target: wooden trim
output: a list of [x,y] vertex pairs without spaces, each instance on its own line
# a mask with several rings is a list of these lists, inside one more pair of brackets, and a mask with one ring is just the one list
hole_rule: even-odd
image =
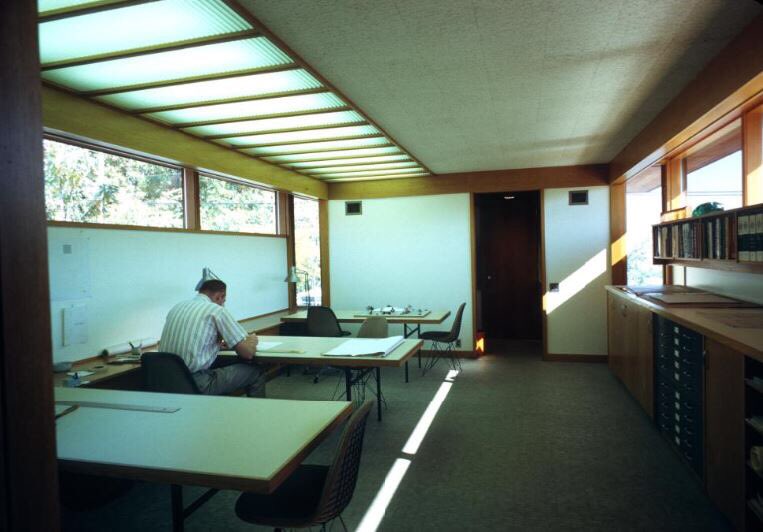
[[759,104],[763,87],[763,41],[760,37],[763,32],[763,15],[758,15],[750,24],[707,64],[705,68],[639,133],[612,159],[610,176],[612,180],[634,176],[642,170],[676,153],[683,145],[712,127],[717,129],[739,117],[745,112]]
[[253,115],[240,117],[219,119],[193,122],[184,122],[176,123],[166,126],[167,127],[175,130],[207,125],[224,124],[266,119],[313,115],[329,112],[352,111],[353,109],[348,106],[341,106],[328,109],[320,109],[300,111],[294,111],[275,113],[260,115]]
[[47,11],[38,17],[38,22],[41,23],[100,12],[147,3],[156,0],[95,0],[91,3],[88,3],[83,6],[71,6]]
[[627,228],[626,201],[627,187],[626,183],[612,184],[610,190],[610,253],[612,280],[613,284],[627,284]]
[[221,35],[214,35],[195,38],[182,41],[159,45],[142,47],[130,50],[105,53],[89,56],[52,62],[41,65],[41,71],[45,72],[57,69],[88,65],[103,62],[137,57],[207,45],[250,39],[258,36],[259,32],[252,30],[245,30]]
[[[81,92],[81,96],[93,98],[99,96],[103,96],[127,92],[157,88],[163,88],[205,81],[213,81],[233,78],[257,74],[300,70],[300,67],[292,63],[287,64],[262,67],[258,67],[220,73],[207,74],[171,80],[166,80],[122,86]],[[68,91],[68,89],[50,82],[46,81],[44,83],[60,90]]]
[[320,265],[321,279],[322,305],[330,307],[331,303],[330,284],[330,258],[329,235],[329,224],[328,201],[322,199],[318,200],[319,208],[319,227]]
[[470,225],[469,229],[470,233],[470,245],[471,285],[471,289],[472,303],[471,307],[472,319],[472,344],[475,354],[479,356],[477,349],[478,318],[477,305],[477,271],[476,224],[476,198],[474,193],[469,193],[469,219]]
[[548,319],[545,306],[547,287],[546,257],[545,248],[546,244],[545,233],[545,190],[540,190],[540,234],[541,240],[540,244],[541,288],[541,306],[542,328],[542,357],[545,358],[548,353]]
[[[296,264],[295,259],[295,241],[294,202],[294,198],[293,194],[286,194],[285,207],[285,216],[287,223],[286,231],[287,241],[287,274],[290,268]],[[296,295],[297,297],[296,283],[288,283],[288,293],[289,311],[292,313],[297,310],[297,306]]]
[[573,362],[577,363],[581,362],[586,363],[608,363],[608,355],[604,354],[569,354],[545,353],[543,359],[544,361],[553,362]]
[[184,180],[184,192],[183,196],[184,202],[185,224],[185,228],[189,230],[196,231],[201,230],[200,211],[199,180],[198,172],[188,168],[183,168]]
[[[247,9],[243,8],[236,0],[223,0],[224,3],[252,25],[256,29],[259,31],[298,64],[307,70],[310,74],[336,94],[344,101],[348,103],[352,109],[360,114],[366,121],[374,126],[378,129],[389,139],[399,147],[399,143],[386,130],[373,120],[358,106],[340,90],[318,72],[298,54],[272,32]],[[408,150],[403,150],[430,173],[434,173]]]
[[109,106],[77,97],[67,92],[43,87],[43,116],[45,124],[50,129],[89,139],[98,139],[100,143],[123,147],[141,153],[148,153],[195,169],[211,171],[269,185],[275,188],[291,190],[319,197],[327,197],[328,186],[320,181],[220,145],[168,127],[141,117],[132,116]]
[[286,133],[317,130],[346,127],[369,125],[364,121],[359,122],[344,122],[333,124],[317,125],[289,128],[274,129],[268,130],[254,131],[232,134],[223,134],[202,136],[200,137],[209,140],[235,138],[256,135],[260,135],[280,133]]
[[2,124],[0,131],[0,221],[0,458],[0,529],[10,532],[59,530],[59,512],[53,391],[50,307],[45,216],[39,61],[37,3],[29,1],[0,2],[0,109]]
[[671,211],[685,207],[685,186],[686,180],[684,170],[684,164],[685,160],[683,156],[679,156],[668,161],[666,165],[667,177],[666,182],[667,186],[663,193],[666,198],[664,202],[667,206],[667,211]]
[[329,199],[362,199],[475,192],[479,193],[541,190],[547,188],[563,188],[601,186],[608,186],[608,165],[581,165],[576,166],[552,167],[444,174],[404,179],[391,179],[351,182],[335,182],[328,185]]
[[763,263],[757,262],[739,262],[733,259],[727,260],[714,260],[710,259],[694,260],[668,259],[654,259],[654,263],[669,266],[681,266],[685,267],[709,269],[733,272],[739,272],[763,274]]
[[265,100],[292,96],[309,95],[313,94],[330,93],[322,87],[297,90],[291,90],[261,94],[218,99],[214,100],[196,101],[187,103],[135,109],[129,111],[130,114],[137,115],[202,107],[215,105]]
[[744,205],[763,203],[763,104],[743,115],[743,187]]
[[284,235],[274,234],[265,234],[223,231],[191,229],[183,228],[164,228],[145,226],[137,226],[114,224],[106,224],[59,221],[47,221],[48,227],[65,227],[80,228],[141,231],[178,233],[217,235],[246,236],[257,237],[284,238]]

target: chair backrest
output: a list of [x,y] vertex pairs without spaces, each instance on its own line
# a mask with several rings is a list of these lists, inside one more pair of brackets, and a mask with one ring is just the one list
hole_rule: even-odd
[[307,308],[307,318],[306,322],[308,335],[319,337],[338,337],[342,336],[342,331],[335,314],[329,307],[319,306],[312,306]]
[[366,319],[361,325],[357,334],[357,338],[384,338],[388,337],[388,323],[386,317],[382,316],[373,316]]
[[459,338],[463,312],[465,308],[466,303],[462,303],[459,307],[456,313],[452,327],[449,336],[446,338],[441,341],[448,342],[454,342]]
[[311,520],[312,523],[325,523],[341,514],[352,499],[358,475],[366,422],[373,403],[369,401],[356,408],[346,425],[340,439],[339,447],[333,462],[328,471],[319,503]]
[[145,390],[154,392],[188,394],[200,394],[201,392],[198,387],[184,361],[176,354],[161,352],[151,352],[142,354],[141,361]]

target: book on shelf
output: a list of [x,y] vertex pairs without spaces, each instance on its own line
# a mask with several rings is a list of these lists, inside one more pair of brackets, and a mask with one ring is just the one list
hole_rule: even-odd
[[738,215],[738,232],[737,241],[739,260],[746,262],[763,262],[763,212],[758,213],[742,214]]

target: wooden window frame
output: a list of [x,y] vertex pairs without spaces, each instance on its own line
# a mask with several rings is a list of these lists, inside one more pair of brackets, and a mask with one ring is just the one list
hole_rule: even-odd
[[[296,193],[284,193],[287,212],[284,218],[287,225],[287,273],[291,267],[296,265],[294,207],[294,197],[303,200],[316,201],[318,205],[319,243],[319,252],[321,283],[321,306],[330,306],[329,256],[328,215],[328,201]],[[289,307],[291,312],[304,308],[297,305],[296,296],[296,288],[293,283],[289,283]]]

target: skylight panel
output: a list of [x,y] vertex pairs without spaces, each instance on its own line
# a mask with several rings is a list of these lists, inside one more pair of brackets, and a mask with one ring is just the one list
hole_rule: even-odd
[[418,170],[423,172],[423,169],[403,168],[405,169],[383,170],[375,170],[355,172],[339,172],[323,174],[319,177],[324,178],[353,177],[374,176],[389,176],[398,174],[399,175],[417,173]]
[[152,54],[47,70],[42,73],[43,78],[77,91],[94,91],[174,80],[290,64],[290,58],[264,37],[257,37],[242,40],[212,44]]
[[251,117],[285,113],[291,113],[336,108],[345,106],[344,102],[332,93],[326,92],[325,93],[290,96],[225,104],[210,105],[170,111],[164,111],[145,115],[173,124],[179,124],[212,121],[223,121],[245,117]]
[[141,49],[196,39],[250,30],[251,26],[219,0],[164,0],[157,2],[151,2],[48,21],[39,25],[40,55],[43,66],[50,63],[129,50]]
[[396,161],[407,161],[411,158],[406,154],[399,154],[397,155],[385,155],[373,157],[361,157],[347,158],[339,160],[316,160],[304,162],[295,162],[285,163],[290,167],[302,170],[309,171],[314,168],[318,168],[330,166],[349,165],[368,163],[378,163]]
[[388,144],[389,140],[385,137],[375,137],[373,138],[356,139],[305,143],[286,145],[281,145],[265,147],[250,148],[242,151],[255,155],[268,155],[297,153],[314,152],[318,153],[330,150],[338,150],[350,148],[360,148],[384,145]]
[[406,168],[409,172],[413,166],[420,170],[420,166],[418,162],[412,161],[402,161],[404,162],[361,165],[335,166],[315,169],[303,170],[307,173],[312,175],[327,174],[342,172],[369,171],[380,170],[397,169]]
[[222,140],[234,146],[273,144],[291,142],[310,141],[330,139],[337,139],[347,137],[374,135],[381,134],[376,127],[368,125],[362,125],[360,126],[354,126],[318,129],[290,132],[242,136],[223,139]]
[[280,163],[296,161],[339,159],[358,156],[365,156],[395,154],[401,154],[402,152],[397,146],[388,146],[387,147],[369,148],[365,148],[350,150],[343,150],[324,153],[309,153],[282,155],[263,157],[268,161],[281,164]]
[[376,174],[365,176],[358,176],[355,174],[348,176],[324,175],[318,176],[318,178],[324,181],[338,182],[345,181],[358,181],[378,179],[390,179],[414,177],[423,177],[431,174],[423,170],[421,171],[394,175]]
[[111,94],[95,98],[103,102],[132,110],[209,102],[219,100],[314,89],[321,87],[321,83],[303,69],[264,73],[207,81],[202,81],[170,86]]
[[355,111],[337,111],[300,116],[250,120],[237,122],[197,126],[185,128],[186,132],[202,136],[226,137],[234,135],[247,134],[252,134],[265,131],[274,132],[286,130],[305,129],[312,127],[318,127],[365,122],[364,118]]
[[84,7],[90,4],[99,5],[103,2],[96,0],[38,0],[38,11],[40,15],[43,15],[50,12],[58,11],[79,6]]

